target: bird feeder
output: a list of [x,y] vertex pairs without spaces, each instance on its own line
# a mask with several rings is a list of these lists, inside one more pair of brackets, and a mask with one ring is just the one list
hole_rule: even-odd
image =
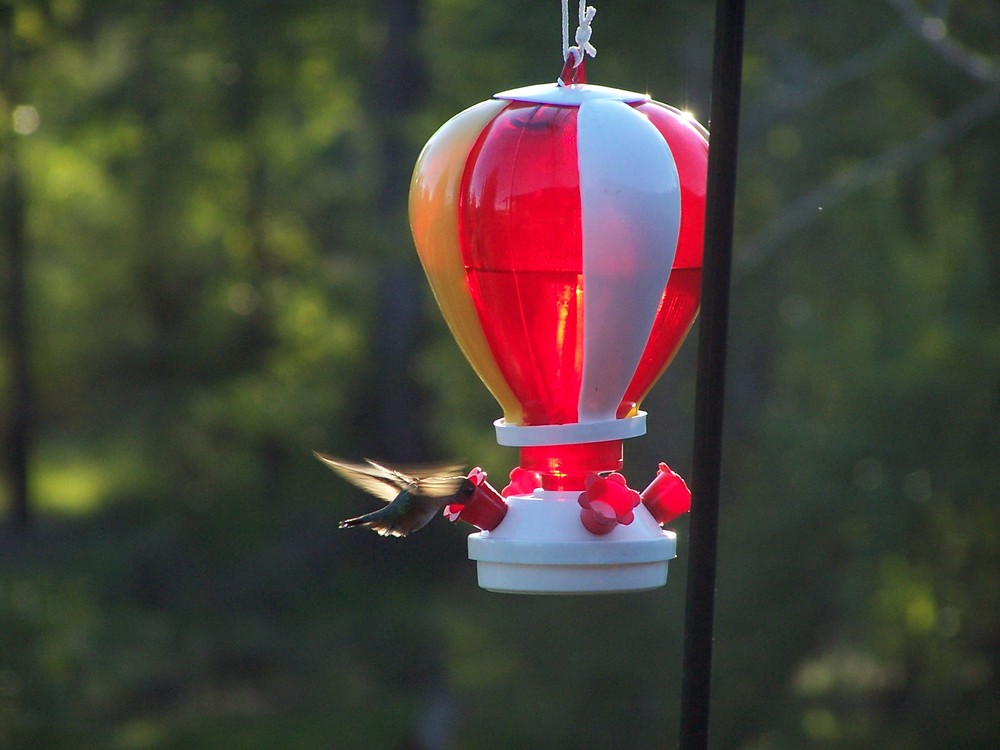
[[[469,557],[477,561],[480,586],[493,591],[545,593],[609,592],[657,588],[666,582],[668,561],[676,555],[676,536],[659,525],[689,506],[686,485],[662,465],[654,483],[641,494],[629,488],[621,471],[623,440],[645,434],[647,415],[639,406],[678,350],[697,313],[700,299],[708,133],[687,114],[642,94],[585,83],[582,67],[572,80],[502,92],[454,116],[433,135],[418,158],[411,184],[409,212],[416,248],[441,311],[464,354],[504,411],[495,424],[497,443],[520,448],[520,461],[502,495],[507,508],[496,525],[469,536]],[[461,508],[450,508],[448,515],[461,518]]]

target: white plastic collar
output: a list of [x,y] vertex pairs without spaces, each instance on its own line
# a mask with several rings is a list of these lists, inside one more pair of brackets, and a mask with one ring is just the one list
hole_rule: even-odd
[[494,422],[498,444],[505,446],[526,447],[556,445],[579,444],[638,437],[646,433],[646,412],[640,410],[635,416],[618,419],[557,425],[542,425],[528,426],[507,424],[502,417]]

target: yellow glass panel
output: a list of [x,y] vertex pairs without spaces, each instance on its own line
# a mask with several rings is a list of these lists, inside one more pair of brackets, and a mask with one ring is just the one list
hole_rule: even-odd
[[462,178],[470,152],[481,132],[510,102],[489,99],[460,113],[447,122],[431,137],[418,158],[411,183],[409,202],[410,223],[417,251],[440,309],[458,344],[475,371],[503,409],[505,421],[509,424],[521,424],[521,406],[499,370],[492,351],[485,337],[467,285],[466,272],[460,251],[457,206]]

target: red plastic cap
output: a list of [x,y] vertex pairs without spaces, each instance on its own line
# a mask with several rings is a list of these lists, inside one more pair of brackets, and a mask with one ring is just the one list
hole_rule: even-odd
[[647,488],[641,494],[642,502],[659,524],[664,524],[691,510],[691,492],[683,479],[677,473],[672,471],[665,463],[660,462],[657,475]]
[[595,474],[588,476],[586,483],[586,489],[579,497],[578,501],[581,507],[581,521],[587,530],[596,535],[603,535],[609,533],[618,525],[629,525],[634,519],[633,509],[640,503],[640,494],[628,487],[625,478],[616,472],[602,478]]
[[559,80],[562,85],[579,85],[586,84],[587,80],[585,64],[585,59],[581,59],[578,65],[576,63],[576,57],[572,54],[567,56],[559,76]]

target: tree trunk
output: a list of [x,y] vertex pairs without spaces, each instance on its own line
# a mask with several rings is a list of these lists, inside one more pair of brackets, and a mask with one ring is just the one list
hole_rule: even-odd
[[421,414],[422,396],[413,376],[421,329],[424,294],[423,276],[414,253],[404,253],[410,246],[406,207],[409,179],[416,156],[404,128],[406,118],[418,108],[426,95],[425,67],[418,49],[418,35],[422,0],[383,0],[381,6],[385,27],[385,44],[371,83],[369,104],[380,141],[380,167],[377,209],[386,245],[385,260],[379,274],[373,343],[377,348],[372,383],[377,392],[371,402],[372,414],[367,415],[372,429],[371,448],[377,454],[395,460],[425,460],[429,458]]
[[[10,383],[8,398],[7,418],[2,426],[3,450],[11,490],[11,512],[14,523],[21,528],[27,526],[31,517],[29,491],[29,459],[32,431],[32,387],[29,364],[29,337],[26,316],[26,292],[25,271],[27,248],[25,233],[25,204],[16,155],[16,136],[9,129],[0,138],[5,142],[0,150],[0,244],[5,258],[6,274],[3,280],[4,319],[9,361]],[[0,86],[10,104],[16,105],[13,18],[13,8],[4,5],[0,11]]]

